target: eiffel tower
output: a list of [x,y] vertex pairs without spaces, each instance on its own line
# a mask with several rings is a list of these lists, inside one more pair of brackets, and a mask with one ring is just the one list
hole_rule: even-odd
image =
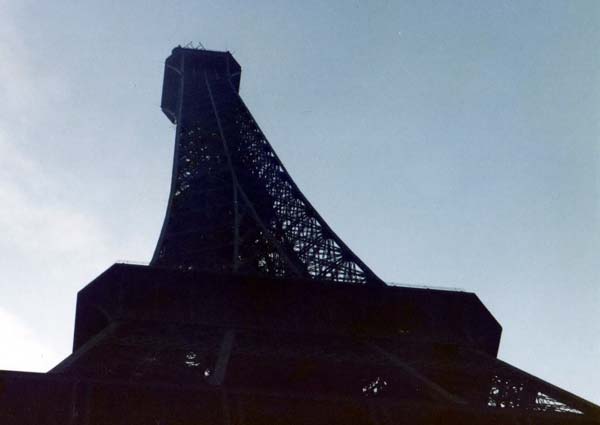
[[166,60],[161,107],[177,128],[171,190],[166,215],[155,252],[149,267],[116,263],[78,293],[73,353],[46,374],[0,371],[0,424],[122,425],[213,424],[311,424],[600,424],[599,407],[497,359],[502,327],[473,293],[386,285],[338,237],[297,188],[238,94],[241,68],[230,53],[177,47]]

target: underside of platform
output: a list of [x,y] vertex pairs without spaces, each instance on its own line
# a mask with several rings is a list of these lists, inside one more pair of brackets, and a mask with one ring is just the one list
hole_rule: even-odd
[[473,293],[394,287],[343,286],[330,282],[284,280],[115,264],[78,294],[74,352],[48,373],[0,372],[0,424],[9,424],[295,424],[560,424],[600,424],[600,410],[594,405],[496,359],[501,328]]

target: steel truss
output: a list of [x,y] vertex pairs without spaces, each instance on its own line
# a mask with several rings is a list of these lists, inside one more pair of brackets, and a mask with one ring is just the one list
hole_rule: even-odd
[[196,68],[183,53],[174,70],[178,75],[181,91],[174,119],[177,129],[172,184],[168,208],[162,232],[151,265],[164,265],[187,269],[201,269],[262,274],[281,277],[292,276],[359,284],[384,284],[344,243],[331,229],[303,195],[289,175],[239,95],[230,75],[209,67]]

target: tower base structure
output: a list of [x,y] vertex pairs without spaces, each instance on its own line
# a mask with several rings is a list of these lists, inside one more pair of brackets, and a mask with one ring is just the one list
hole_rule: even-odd
[[600,424],[600,408],[496,359],[502,328],[473,293],[388,286],[348,286],[327,282],[270,278],[115,264],[78,293],[73,353],[47,374],[0,371],[0,425],[83,424],[162,424],[384,424]]

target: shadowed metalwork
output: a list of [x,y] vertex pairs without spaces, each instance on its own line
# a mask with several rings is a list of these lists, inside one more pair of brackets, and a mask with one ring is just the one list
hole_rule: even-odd
[[115,264],[78,293],[73,353],[46,374],[0,371],[0,425],[146,425],[150,424],[293,425],[355,424],[360,425],[484,425],[600,425],[599,407],[497,359],[502,327],[474,294],[464,291],[384,285],[332,231],[296,187],[238,95],[241,69],[230,54],[178,47],[166,61],[162,109],[177,126],[171,193],[163,227],[151,266]]
[[382,284],[381,280],[348,248],[319,215],[296,186],[238,94],[240,68],[230,54],[180,48],[175,50],[167,61],[162,106],[164,112],[177,126],[175,153],[171,191],[165,223],[151,264],[158,265],[264,274],[283,277],[292,276],[361,284]]

